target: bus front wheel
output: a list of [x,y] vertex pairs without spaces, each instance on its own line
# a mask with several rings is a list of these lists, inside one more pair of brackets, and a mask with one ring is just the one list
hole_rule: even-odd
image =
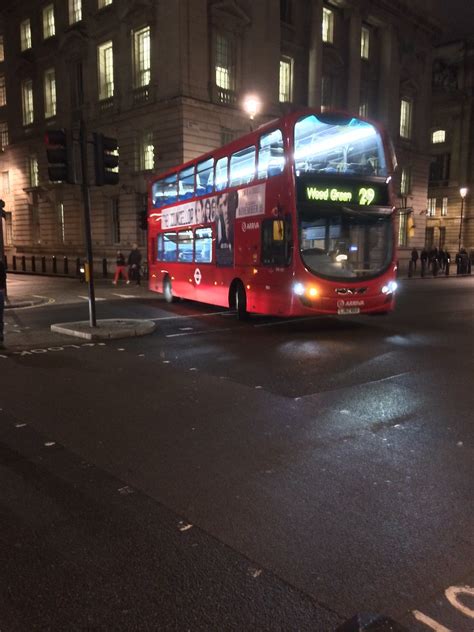
[[248,318],[246,294],[244,286],[240,282],[236,284],[234,290],[234,305],[236,312],[238,320],[245,320]]
[[175,301],[175,297],[173,295],[172,290],[172,286],[170,278],[168,276],[164,278],[163,285],[163,294],[165,299],[167,303],[171,303]]

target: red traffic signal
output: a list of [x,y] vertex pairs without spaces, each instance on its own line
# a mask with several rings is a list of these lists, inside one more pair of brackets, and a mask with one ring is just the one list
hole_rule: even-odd
[[48,130],[45,134],[45,138],[46,152],[48,164],[48,173],[50,181],[55,182],[62,182],[75,183],[74,173],[72,136],[65,129],[59,129],[55,130]]
[[118,142],[116,138],[107,137],[100,133],[93,133],[94,141],[95,173],[95,181],[97,186],[102,186],[107,184],[114,185],[118,184],[119,178],[118,165],[119,167]]

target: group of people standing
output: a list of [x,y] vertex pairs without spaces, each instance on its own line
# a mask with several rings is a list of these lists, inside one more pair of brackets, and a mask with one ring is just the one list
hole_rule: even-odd
[[440,249],[435,247],[431,249],[423,248],[419,256],[417,248],[413,248],[411,255],[411,260],[413,271],[416,271],[418,259],[420,260],[422,269],[432,268],[436,268],[436,270],[446,271],[446,266],[449,266],[451,259],[451,255],[447,249],[440,248]]
[[141,266],[142,256],[137,244],[134,243],[127,260],[121,250],[117,251],[115,275],[114,274],[113,284],[116,285],[121,276],[127,285],[133,280],[137,285],[141,285]]

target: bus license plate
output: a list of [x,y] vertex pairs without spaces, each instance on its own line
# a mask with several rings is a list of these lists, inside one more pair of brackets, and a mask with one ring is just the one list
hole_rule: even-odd
[[360,308],[356,307],[346,307],[344,308],[338,308],[338,315],[357,314],[361,313],[360,312]]

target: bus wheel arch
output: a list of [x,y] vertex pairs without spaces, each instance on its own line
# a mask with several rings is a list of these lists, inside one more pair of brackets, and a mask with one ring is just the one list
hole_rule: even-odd
[[247,308],[247,298],[246,291],[244,285],[240,279],[234,279],[231,284],[229,290],[229,308],[236,310],[238,320],[243,320],[247,319],[248,315]]

